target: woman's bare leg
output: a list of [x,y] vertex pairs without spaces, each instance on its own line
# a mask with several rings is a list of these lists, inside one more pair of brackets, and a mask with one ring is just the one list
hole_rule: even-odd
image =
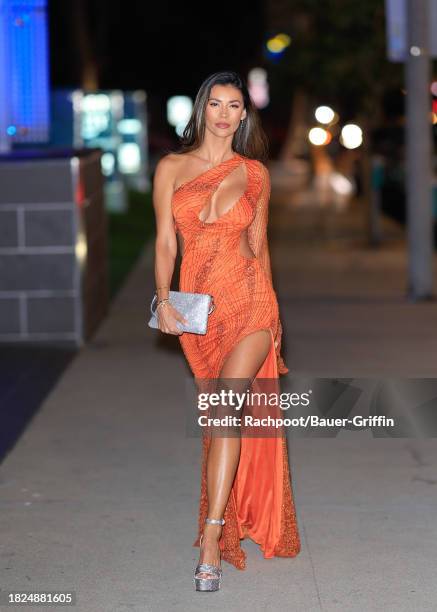
[[[207,474],[208,518],[222,519],[232,487],[239,461],[241,444],[240,437],[213,437],[210,443],[207,461]],[[243,392],[248,388],[267,356],[271,346],[271,334],[269,329],[254,332],[244,337],[232,350],[228,356],[221,370],[218,383],[219,388],[221,379],[239,379],[232,388],[234,391]],[[213,524],[205,524],[203,534],[200,559],[199,563],[207,563],[220,566],[220,557],[218,543],[221,534],[222,526]],[[229,389],[229,380],[225,386]]]

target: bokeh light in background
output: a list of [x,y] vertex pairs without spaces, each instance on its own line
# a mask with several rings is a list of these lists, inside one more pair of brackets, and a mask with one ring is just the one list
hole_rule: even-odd
[[269,88],[266,69],[261,68],[254,68],[248,72],[248,87],[251,98],[256,107],[261,109],[267,107],[270,101],[269,92]]
[[105,94],[90,94],[84,95],[80,92],[75,94],[75,98],[78,102],[79,110],[82,116],[81,133],[81,137],[85,140],[94,139],[100,136],[110,128],[111,118],[111,101],[109,96]]
[[177,134],[181,136],[188,122],[192,112],[193,106],[193,102],[189,96],[177,95],[169,98],[167,102],[167,120],[170,125],[174,126]]
[[[134,174],[139,172],[141,168],[141,152],[140,147],[137,142],[124,142],[120,144],[117,153],[119,169],[124,174]],[[137,119],[123,119],[118,122],[117,127],[118,132],[125,137],[140,135],[142,129],[141,122]]]
[[331,141],[332,137],[329,131],[323,128],[319,127],[314,127],[309,130],[308,135],[309,141],[314,145],[318,146],[327,145]]
[[363,140],[363,134],[361,129],[358,125],[354,124],[346,124],[341,131],[340,140],[341,144],[348,149],[354,149],[358,147],[362,144]]
[[141,122],[137,119],[124,119],[119,121],[117,128],[120,134],[127,135],[133,135],[137,134],[141,132]]
[[130,172],[138,172],[139,164],[137,163],[133,171],[134,163],[132,154],[121,150],[125,145],[118,127],[119,122],[124,120],[124,94],[121,90],[103,91],[95,93],[86,93],[82,90],[74,90],[71,95],[73,106],[74,143],[76,147],[100,147],[104,152],[101,158],[102,173],[106,178],[104,187],[105,199],[105,205],[108,210],[122,212],[127,209],[127,190],[121,174],[128,165]]
[[332,172],[329,177],[329,182],[332,188],[338,195],[347,197],[353,194],[355,190],[354,182],[349,178],[338,172]]
[[113,153],[109,152],[104,152],[101,158],[102,173],[106,176],[110,176],[114,173],[115,167],[115,157]]
[[335,117],[335,112],[331,107],[327,106],[319,106],[315,111],[315,117],[319,123],[326,124],[331,124]]
[[135,143],[122,143],[119,147],[117,151],[118,160],[118,164],[121,172],[125,174],[133,174],[139,172],[141,164],[141,159],[139,146]]
[[291,43],[291,37],[284,33],[280,33],[270,38],[266,43],[266,47],[268,52],[276,56],[281,55],[285,50]]

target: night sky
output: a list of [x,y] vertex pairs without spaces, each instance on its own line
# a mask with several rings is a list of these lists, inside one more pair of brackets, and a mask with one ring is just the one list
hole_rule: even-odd
[[[260,0],[214,3],[208,0],[187,2],[120,0],[49,0],[50,71],[52,88],[81,88],[84,65],[91,63],[95,64],[99,89],[145,90],[147,94],[149,133],[152,147],[167,146],[175,137],[173,128],[166,122],[166,101],[170,95],[189,95],[193,100],[204,78],[220,70],[236,70],[246,79],[249,70],[256,66],[269,67],[265,57],[265,41],[268,33],[266,1]],[[287,120],[288,102],[284,106],[284,121],[279,110],[271,107],[261,112],[267,131],[269,121],[277,121],[280,127]]]
[[50,20],[51,78],[53,87],[80,87],[82,62],[76,16],[82,5],[83,16],[79,18],[89,41],[89,53],[97,61],[100,88],[140,89],[165,95],[177,93],[193,93],[208,74],[217,70],[234,69],[245,75],[247,71],[262,60],[265,20],[262,0],[221,3],[206,0],[189,2],[121,0],[50,0],[49,5]]

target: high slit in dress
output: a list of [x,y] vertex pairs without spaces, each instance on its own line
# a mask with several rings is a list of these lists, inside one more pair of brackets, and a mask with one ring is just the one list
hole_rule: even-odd
[[[233,157],[187,181],[175,190],[172,199],[172,207],[175,229],[182,236],[184,245],[180,271],[179,290],[186,292],[210,293],[214,299],[215,308],[208,319],[208,326],[206,335],[183,333],[179,337],[183,352],[196,379],[217,379],[227,355],[243,337],[260,329],[269,329],[271,336],[270,351],[255,377],[279,379],[279,375],[289,371],[281,355],[281,343],[282,331],[276,294],[273,288],[267,237],[268,208],[270,197],[270,176],[267,168],[262,162],[234,153]],[[300,541],[292,492],[286,438],[284,434],[280,437],[242,437],[239,464],[224,515],[225,522],[219,543],[222,558],[239,569],[246,568],[246,554],[240,545],[240,539],[248,537],[260,545],[264,558],[296,556],[300,550]],[[213,222],[200,221],[199,215],[220,185],[221,181],[240,164],[245,164],[247,180],[245,193],[226,212]],[[210,437],[203,434],[198,534],[193,546],[198,546],[208,509],[206,477],[206,466]],[[240,252],[240,235],[246,228],[249,243],[255,257],[247,257]]]

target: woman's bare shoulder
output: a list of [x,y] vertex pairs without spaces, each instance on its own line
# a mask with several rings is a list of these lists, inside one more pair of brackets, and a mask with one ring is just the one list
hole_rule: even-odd
[[158,179],[158,181],[161,179],[165,181],[166,183],[170,182],[174,186],[180,167],[182,160],[185,156],[183,154],[169,153],[159,159],[156,165],[155,172],[155,180]]
[[169,153],[160,158],[156,166],[156,170],[159,174],[165,176],[167,180],[170,178],[174,188],[175,187],[178,176],[181,172],[183,173],[187,161],[191,157],[185,153]]
[[177,166],[180,161],[181,155],[174,153],[168,153],[159,159],[156,165],[156,171],[168,171]]

